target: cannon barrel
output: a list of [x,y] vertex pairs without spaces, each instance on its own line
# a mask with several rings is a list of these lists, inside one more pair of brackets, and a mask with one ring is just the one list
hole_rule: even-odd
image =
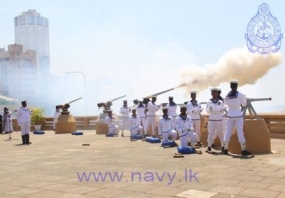
[[113,99],[107,102],[113,102],[122,98],[126,97],[126,95],[122,96],[121,96],[117,98]]
[[272,98],[246,98],[247,100],[251,102],[260,101],[265,101],[272,100]]
[[154,97],[155,97],[164,93],[174,90],[176,88],[173,88],[160,92],[150,95],[145,98],[149,98],[147,99]]
[[113,102],[122,98],[126,97],[126,95],[122,96],[121,96],[117,98],[109,100],[110,101],[98,103],[97,105],[100,109],[102,107],[106,108],[107,106],[109,109],[111,105],[112,107]]
[[83,98],[81,97],[79,98],[78,98],[67,103],[64,104],[70,104],[79,100]]

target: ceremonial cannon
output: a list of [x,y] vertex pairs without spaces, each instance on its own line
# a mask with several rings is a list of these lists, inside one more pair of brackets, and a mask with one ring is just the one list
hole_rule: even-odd
[[[106,101],[108,102],[101,102],[97,104],[98,108],[103,108],[103,113],[100,114],[98,119],[96,123],[96,134],[106,134],[108,131],[108,126],[105,122],[105,119],[108,114],[108,111],[111,110],[111,106],[113,105],[113,102],[122,98],[126,97],[126,95],[124,95],[119,97]],[[115,116],[114,114],[113,116]]]
[[81,97],[66,103],[58,105],[57,106],[62,109],[61,115],[59,115],[59,117],[56,123],[55,124],[55,134],[72,133],[77,131],[76,122],[74,118],[70,113],[68,110],[70,106],[70,104],[79,100],[83,98]]

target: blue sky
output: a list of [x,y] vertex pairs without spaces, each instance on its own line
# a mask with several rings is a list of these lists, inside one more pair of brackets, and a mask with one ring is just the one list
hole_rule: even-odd
[[[174,87],[180,83],[180,70],[191,65],[202,67],[206,64],[216,64],[222,55],[233,49],[247,46],[244,36],[249,21],[257,12],[258,6],[265,2],[270,6],[271,12],[279,21],[283,34],[285,29],[285,4],[283,0],[275,1],[218,0],[216,1],[206,0],[99,0],[69,1],[65,0],[55,1],[27,0],[23,1],[19,0],[4,1],[0,0],[1,4],[0,10],[1,16],[0,48],[14,43],[14,35],[13,18],[28,9],[34,9],[43,16],[49,19],[51,67],[52,73],[66,79],[65,71],[82,71],[87,77],[87,98],[89,114],[97,114],[96,104],[101,101],[120,96],[125,95],[131,105],[133,98],[138,98],[170,88]],[[262,102],[254,104],[261,111],[279,111],[279,106],[285,110],[283,99],[285,92],[278,87],[284,83],[285,66],[282,62],[253,84],[240,87],[240,90],[250,97],[273,97],[273,102]],[[188,100],[189,89],[178,89],[158,97],[158,102],[166,102],[168,96],[173,95],[178,103]],[[209,88],[200,91],[200,101],[206,101],[210,96]],[[229,91],[227,84],[223,82],[220,86],[224,94]],[[82,76],[75,74],[74,80],[82,84]],[[71,94],[70,98],[79,96],[85,93],[81,90],[76,94]],[[117,112],[122,101],[118,101],[113,108]],[[285,42],[282,40],[281,54],[283,55]],[[88,83],[95,79],[96,84]],[[247,72],[255,72],[251,70]]]

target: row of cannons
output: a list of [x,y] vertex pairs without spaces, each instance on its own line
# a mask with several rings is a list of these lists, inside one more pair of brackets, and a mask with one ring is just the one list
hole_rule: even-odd
[[[246,141],[246,145],[248,150],[255,154],[267,153],[271,153],[270,133],[264,120],[259,117],[253,107],[252,102],[261,101],[268,101],[272,98],[247,98],[247,104],[241,111],[243,112],[244,120],[244,134]],[[78,98],[68,103],[61,105],[62,111],[55,126],[55,134],[72,133],[77,131],[76,122],[74,118],[68,110],[70,104],[82,98]],[[106,102],[102,102],[97,104],[98,108],[103,108],[103,111],[100,115],[96,123],[96,134],[107,134],[108,130],[108,126],[104,121],[108,111],[111,107],[114,101],[118,100],[126,96],[124,95]],[[233,131],[229,145],[228,152],[235,154],[239,154],[241,149],[238,140],[236,129],[233,129]],[[208,127],[208,120],[207,116],[202,116],[201,123],[201,141],[203,145],[207,147]],[[173,88],[145,97],[143,103],[147,104],[150,98],[165,93],[174,89]],[[215,145],[218,147],[222,146],[218,137],[215,140]],[[152,133],[151,129],[145,129],[145,133],[150,136]],[[202,102],[201,105],[206,104],[206,102]],[[248,110],[249,114],[246,114]],[[156,134],[158,131],[156,128]]]

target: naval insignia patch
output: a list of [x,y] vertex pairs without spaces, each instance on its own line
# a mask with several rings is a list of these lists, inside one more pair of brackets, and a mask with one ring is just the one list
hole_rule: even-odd
[[271,52],[276,53],[274,52],[280,51],[279,50],[281,46],[281,39],[283,38],[283,34],[281,32],[281,28],[277,19],[277,18],[272,15],[271,14],[269,6],[264,3],[259,6],[257,14],[251,19],[247,27],[247,32],[245,35],[246,40],[248,49],[253,53],[267,54]]

